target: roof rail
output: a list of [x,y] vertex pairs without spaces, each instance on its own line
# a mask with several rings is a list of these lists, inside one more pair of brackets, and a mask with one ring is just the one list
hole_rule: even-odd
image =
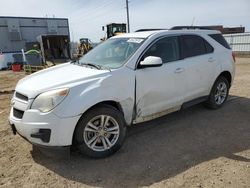
[[214,30],[214,29],[208,26],[175,26],[170,29],[171,30],[176,30],[189,29],[193,29],[208,30]]
[[135,31],[135,32],[139,32],[152,31],[163,30],[167,30],[169,29],[157,28],[159,29],[153,28],[151,29],[140,29]]

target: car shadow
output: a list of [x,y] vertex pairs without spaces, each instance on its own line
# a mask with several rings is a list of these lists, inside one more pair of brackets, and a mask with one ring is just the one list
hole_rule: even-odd
[[33,159],[38,163],[53,171],[62,177],[88,185],[102,187],[130,187],[147,186],[165,180],[201,163],[207,161],[220,157],[225,157],[234,160],[246,162],[250,162],[250,159],[238,155],[235,153],[250,149],[250,99],[234,96],[230,96],[229,101],[221,108],[217,110],[210,110],[203,107],[203,105],[198,105],[163,117],[155,120],[130,127],[128,130],[127,138],[121,150],[111,157],[97,160],[83,157],[75,151],[71,155],[70,160],[59,160],[48,158],[42,155],[36,150],[32,151]]

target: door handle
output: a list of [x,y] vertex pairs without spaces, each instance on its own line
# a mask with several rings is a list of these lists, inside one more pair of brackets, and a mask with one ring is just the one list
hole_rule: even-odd
[[213,57],[210,57],[208,60],[208,62],[214,62],[215,61]]
[[175,73],[180,73],[184,71],[186,69],[182,68],[177,68],[175,71]]

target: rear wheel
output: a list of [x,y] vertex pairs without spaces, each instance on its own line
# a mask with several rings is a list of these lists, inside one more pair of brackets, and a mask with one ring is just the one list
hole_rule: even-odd
[[210,93],[210,95],[208,101],[206,102],[206,106],[212,109],[217,109],[221,107],[224,104],[228,97],[229,89],[229,84],[226,78],[224,77],[219,77],[215,82]]
[[126,132],[126,128],[123,116],[121,112],[115,108],[111,106],[107,105],[101,105],[89,111],[82,117],[77,126],[75,132],[74,138],[77,145],[81,153],[86,155],[90,157],[99,158],[106,157],[114,153],[119,150],[122,145],[125,138]]

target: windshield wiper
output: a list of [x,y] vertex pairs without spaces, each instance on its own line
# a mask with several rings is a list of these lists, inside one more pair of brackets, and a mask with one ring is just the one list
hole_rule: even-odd
[[103,68],[102,67],[98,65],[90,63],[83,63],[80,65],[85,65],[93,67],[99,70]]
[[110,71],[111,73],[111,69],[108,67],[102,65],[98,65],[102,68],[100,69],[105,69]]
[[111,72],[110,68],[100,65],[91,63],[83,63],[80,65],[85,65],[89,66],[94,67],[99,70],[107,69],[108,70]]

